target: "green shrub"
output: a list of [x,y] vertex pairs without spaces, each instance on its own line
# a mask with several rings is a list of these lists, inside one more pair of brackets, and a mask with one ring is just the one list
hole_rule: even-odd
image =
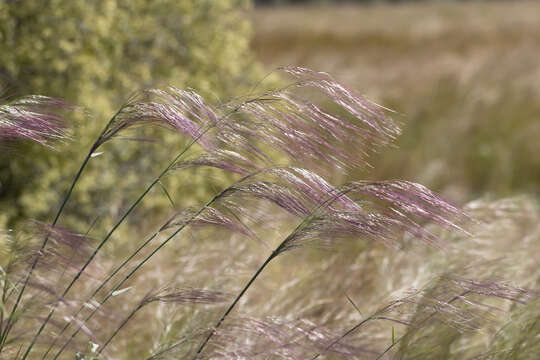
[[[135,89],[156,85],[171,84],[182,88],[193,87],[216,103],[247,90],[256,69],[249,51],[250,28],[243,12],[249,5],[248,0],[194,0],[130,1],[106,0],[93,1],[77,0],[53,0],[49,1],[4,1],[0,3],[0,80],[6,87],[9,95],[38,93],[63,98],[84,108],[91,116],[84,116],[82,111],[72,117],[75,143],[56,152],[45,152],[38,146],[26,143],[18,149],[18,161],[13,161],[13,153],[0,153],[0,227],[13,226],[24,217],[43,218],[58,201],[59,194],[69,182],[83,153],[90,147],[92,140],[104,126],[113,109],[123,104]],[[108,161],[92,163],[74,196],[78,205],[70,213],[72,225],[86,223],[86,219],[99,215],[101,219],[106,219],[125,205],[115,189],[138,191],[141,174],[153,173],[160,165],[158,160],[180,145],[176,138],[169,135],[160,135],[160,146],[146,146],[127,141],[106,148],[103,155]],[[182,203],[207,194],[202,185]],[[168,203],[158,200],[144,205],[157,211]],[[169,183],[165,182],[172,192],[181,185],[178,181]],[[155,130],[138,136],[155,138]],[[98,220],[96,227],[103,229],[105,224]]]

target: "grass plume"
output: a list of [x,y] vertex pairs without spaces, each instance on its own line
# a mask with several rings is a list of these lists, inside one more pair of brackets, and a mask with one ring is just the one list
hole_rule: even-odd
[[[474,245],[488,242],[499,230],[504,203],[472,203],[465,212],[422,185],[404,180],[361,180],[335,185],[328,174],[366,167],[370,153],[391,144],[400,132],[388,110],[362,98],[327,74],[290,66],[280,70],[293,77],[289,86],[212,106],[194,92],[174,88],[140,91],[117,111],[92,145],[50,226],[36,221],[27,226],[34,234],[5,233],[7,261],[2,267],[1,357],[54,359],[71,358],[91,341],[91,351],[79,356],[114,358],[145,355],[148,359],[185,358],[317,358],[325,356],[371,358],[390,356],[428,357],[430,347],[443,357],[509,351],[533,354],[537,349],[528,337],[537,334],[533,304],[537,303],[538,272],[520,287],[511,282],[503,264],[491,259],[475,263]],[[82,235],[57,223],[91,155],[103,145],[138,127],[156,125],[173,131],[185,139],[185,146],[164,162],[165,166],[130,203],[103,237]],[[117,230],[159,183],[171,204],[182,204],[160,182],[167,176],[186,176],[188,170],[214,168],[232,179],[204,202],[176,209],[149,234],[131,239],[135,247],[120,258],[105,256],[106,246],[115,241]],[[525,221],[532,230],[528,238],[537,236],[538,209],[530,204],[515,205],[518,209],[527,205],[533,210],[504,219],[514,226]],[[517,321],[528,329],[528,336],[507,338],[505,332],[516,334],[514,323],[500,321],[501,314],[519,314]],[[488,347],[481,347],[480,330],[500,328]],[[153,345],[145,348],[131,344],[132,330]],[[472,344],[462,352],[452,349],[458,341]],[[331,250],[314,256],[313,249]],[[319,105],[320,97],[334,106]],[[532,268],[531,261],[519,265]],[[484,222],[470,221],[477,216]]]

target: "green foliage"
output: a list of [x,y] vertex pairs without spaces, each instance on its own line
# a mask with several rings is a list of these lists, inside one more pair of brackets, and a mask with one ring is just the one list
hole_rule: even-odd
[[[0,154],[0,225],[14,226],[21,217],[41,218],[53,211],[58,203],[58,194],[64,190],[93,139],[121,104],[125,102],[134,89],[166,83],[181,87],[191,87],[218,100],[222,94],[234,95],[240,89],[245,90],[251,74],[255,71],[249,52],[249,25],[242,12],[250,3],[246,0],[187,0],[135,1],[102,0],[89,2],[81,0],[50,0],[46,1],[6,1],[0,3],[0,80],[7,86],[10,95],[36,93],[65,98],[88,109],[92,116],[85,116],[80,112],[74,116],[74,137],[80,142],[57,153],[45,151],[40,147],[28,143],[17,149],[16,161],[14,151]],[[141,187],[141,174],[154,174],[157,160],[175,151],[177,144],[168,136],[163,136],[157,145],[140,146],[127,141],[120,141],[105,149],[105,153],[93,161],[75,197],[72,224],[78,219],[113,214],[124,205],[116,195],[118,187],[135,191]],[[158,199],[146,206],[171,206],[161,191]],[[164,183],[172,193],[179,183],[168,181]],[[157,131],[137,135],[155,138]],[[146,153],[144,161],[139,161],[142,153]],[[117,176],[111,167],[123,175]],[[193,192],[193,197],[204,195]],[[100,203],[106,198],[107,204]]]

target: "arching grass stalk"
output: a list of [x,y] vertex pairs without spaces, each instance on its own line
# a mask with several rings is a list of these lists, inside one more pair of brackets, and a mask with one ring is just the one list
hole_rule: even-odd
[[210,340],[229,314],[235,307],[236,305],[243,296],[270,262],[279,255],[280,255],[287,244],[296,234],[316,216],[318,210],[329,204],[353,189],[349,188],[341,191],[322,202],[307,216],[296,226],[293,230],[276,248],[267,258],[252,276],[235,298],[210,332],[198,349],[193,359],[196,360],[202,352]]
[[[101,283],[92,293],[87,299],[92,299],[115,275],[141,251],[159,234],[159,230],[151,236],[142,244],[126,259],[104,280]],[[42,360],[46,358],[48,354],[56,344],[57,341],[64,332],[68,329],[72,322],[67,322],[66,324],[58,334],[47,350],[42,357]],[[84,303],[77,311],[73,316],[75,319],[84,308]]]
[[[84,233],[85,238],[90,232],[93,227],[97,222],[99,218],[100,217],[96,217],[88,228],[85,234]],[[59,278],[59,281],[61,281],[66,272],[68,268],[68,265],[66,265],[63,270],[62,273]],[[53,347],[56,342],[56,338],[52,343],[51,345],[42,358],[45,358],[48,353],[52,347]],[[69,326],[69,322],[67,322],[66,325],[61,331],[59,335],[60,336],[65,330]],[[73,257],[75,250],[73,250],[71,255],[70,262]],[[77,314],[81,311],[82,311],[83,307],[82,307],[78,310]]]
[[[113,294],[116,291],[121,288],[126,281],[137,271],[156,253],[185,228],[192,221],[198,216],[207,208],[228,192],[232,187],[248,178],[261,172],[257,171],[242,178],[230,186],[218,193],[196,212],[195,212],[185,224],[181,226],[166,239],[155,249],[140,262],[130,273],[125,276],[123,280],[119,282],[87,317],[79,326],[79,327],[56,354],[54,358],[55,360],[61,354],[86,323]],[[91,295],[88,301],[94,297],[125,265],[145,247],[160,233],[161,229],[151,236],[131,255],[109,275]],[[70,323],[68,323],[57,336],[60,336],[68,328]],[[55,344],[54,342],[49,348],[42,358],[43,360]],[[84,307],[83,305],[77,312],[75,316],[81,312]]]
[[[122,111],[123,107],[121,107],[109,121],[100,134],[91,146],[89,151],[84,159],[71,184],[67,192],[63,198],[51,225],[54,227],[60,218],[67,203],[74,189],[93,154],[103,143],[102,139],[111,125]],[[21,289],[18,294],[17,298],[9,315],[7,323],[0,336],[0,352],[1,352],[6,341],[11,328],[13,324],[13,318],[15,315],[23,295],[30,279],[39,261],[39,256],[36,256],[28,272]],[[38,254],[42,252],[47,244],[50,236],[46,235],[39,249]]]
[[142,302],[136,306],[132,311],[124,320],[115,330],[102,346],[101,346],[97,352],[98,357],[108,345],[118,333],[137,312],[144,307],[145,304],[146,303]]
[[178,340],[164,348],[153,354],[144,360],[154,360],[161,359],[163,354],[165,354],[175,348],[178,347],[183,344],[187,343],[190,339],[187,337],[181,338],[183,339]]
[[402,340],[405,336],[405,335],[396,340],[390,345],[380,354],[379,355],[375,360],[379,360],[380,359],[389,351]]
[[[367,317],[348,330],[329,344],[324,350],[316,354],[316,355],[310,359],[314,360],[325,354],[327,351],[337,344],[346,337],[353,333],[366,323],[372,320],[387,320],[397,322],[401,324],[408,324],[404,322],[396,319],[393,319],[378,315],[383,313],[387,310],[395,305],[395,302],[393,302],[388,305],[378,310],[374,313],[368,317]],[[387,347],[381,354],[379,354],[376,360],[380,359],[389,351],[403,339],[407,335],[404,335],[397,339],[392,339],[392,344]],[[448,301],[448,305],[468,294],[471,291],[465,291],[459,295],[454,296],[451,300]],[[433,312],[423,320],[418,323],[415,327],[419,327],[433,317],[438,312]],[[399,299],[398,302],[402,302]]]
[[[85,270],[105,244],[111,237],[116,230],[132,212],[135,208],[145,197],[149,192],[174,166],[185,153],[203,136],[214,126],[209,126],[197,136],[193,138],[175,158],[169,164],[149,186],[144,190],[107,234],[96,248],[82,267],[61,295],[62,298],[66,296]],[[34,336],[30,344],[24,354],[21,360],[25,360],[30,352],[39,336],[56,310],[57,305],[55,304],[49,311],[49,313],[43,322],[38,331]]]
[[[387,347],[375,360],[379,360],[380,359],[389,351],[396,345],[402,341],[407,335],[406,334],[393,341],[392,344]],[[457,295],[447,302],[450,304],[466,295],[470,293],[471,292],[467,290],[462,293],[458,295]],[[429,320],[430,319],[435,315],[438,313],[434,312],[428,316],[417,325],[416,327],[418,327]]]
[[[167,172],[171,170],[187,150],[211,129],[216,126],[219,122],[223,121],[241,109],[243,105],[257,100],[257,98],[246,100],[236,106],[212,125],[208,127],[193,139],[187,146],[149,186],[111,230],[98,246],[94,252],[64,292],[63,296],[65,296],[74,283],[92,260],[96,254],[117,228],[154,185],[161,184],[161,179]],[[109,275],[91,295],[90,299],[98,293],[124,266],[156,237],[159,233],[159,230],[148,239],[129,257]],[[156,252],[185,227],[184,225],[156,249]],[[218,198],[219,194],[218,195],[197,212],[193,217],[194,218],[201,212]],[[52,348],[57,343],[55,339],[41,359],[45,359]],[[141,263],[139,267],[143,265],[155,252],[153,252]],[[58,336],[59,336],[71,325],[67,323]],[[55,356],[55,360],[63,350],[67,344],[65,344]],[[258,171],[238,180],[242,181],[251,176],[255,175]],[[43,323],[46,324],[52,315],[51,311]],[[77,311],[75,316],[81,312],[83,307]],[[94,311],[89,316],[85,322],[96,312]],[[228,189],[224,189],[220,194],[224,193]],[[119,288],[123,282],[114,288]],[[76,333],[83,327],[81,325]],[[68,340],[68,344],[71,341],[72,337]],[[37,335],[42,331],[41,327]],[[104,303],[110,296],[103,301]],[[169,195],[166,196],[171,200]],[[53,307],[52,312],[55,312]],[[137,267],[134,272],[139,268]],[[36,338],[33,341],[34,344]]]
[[[324,350],[316,354],[311,360],[314,360],[325,354],[327,351],[337,344],[346,337],[356,331],[366,323],[372,320],[382,319],[386,320],[395,321],[395,320],[389,318],[383,317],[379,317],[378,315],[385,312],[388,309],[392,307],[396,303],[392,303],[388,305],[376,311],[376,312],[362,320],[333,341],[328,345],[326,346]],[[398,321],[398,323],[404,323],[399,321]]]
[[[153,234],[144,242],[110,274],[101,283],[92,293],[88,298],[87,302],[94,297],[103,287],[141,251],[160,234],[161,229]],[[95,313],[99,309],[95,309],[81,324],[80,326],[54,357],[55,360],[65,348],[78,333],[82,327]],[[42,357],[42,360],[46,358],[48,354],[56,344],[57,341],[64,332],[68,329],[72,322],[67,322]],[[195,213],[186,223],[186,226],[199,215],[206,208],[210,206],[224,194],[224,190],[220,195],[215,197],[201,208],[199,212]],[[230,211],[231,214],[248,230],[247,226],[240,221],[239,217],[234,212]],[[111,291],[111,294],[122,286],[127,279],[116,285],[114,290]],[[83,304],[72,317],[76,318],[84,308]],[[110,297],[107,297],[98,305],[101,306]],[[181,229],[173,235],[176,236],[185,226]],[[240,180],[241,181],[245,180],[245,177]],[[253,176],[254,174],[249,175]],[[165,240],[169,241],[170,239]]]
[[191,304],[200,303],[215,303],[223,301],[226,295],[224,293],[217,291],[209,291],[201,289],[186,290],[178,289],[171,291],[164,288],[153,293],[148,293],[127,316],[108,338],[97,352],[97,356],[99,356],[111,342],[115,337],[135,315],[140,310],[144,307],[154,302],[167,303]]
[[[62,347],[55,355],[53,359],[57,359],[82,328],[87,321],[91,318],[108,299],[112,297],[114,293],[122,287],[124,283],[130,279],[133,274],[139,270],[143,265],[171,240],[177,235],[193,220],[216,201],[229,191],[230,187],[228,187],[216,195],[195,213],[192,216],[185,224],[181,226],[168,237],[160,243],[158,247],[157,247],[141,261],[107,294],[104,299],[102,299],[92,312],[80,323],[78,328],[70,337]],[[137,251],[139,251],[151,241],[159,232],[153,235],[141,245]],[[100,288],[114,276],[115,275],[110,275],[100,286]],[[121,266],[125,265],[128,261],[127,259]],[[92,296],[93,297],[98,291],[97,289]],[[132,258],[135,254],[129,257]]]

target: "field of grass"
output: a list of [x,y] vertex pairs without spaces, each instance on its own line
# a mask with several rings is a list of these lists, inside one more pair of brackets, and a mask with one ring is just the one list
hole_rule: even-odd
[[540,9],[540,3],[535,1],[509,1],[484,3],[426,3],[390,5],[327,7],[286,7],[257,9],[252,16],[256,34],[252,44],[260,60],[270,68],[283,65],[299,65],[330,73],[338,79],[371,99],[397,111],[394,118],[403,124],[404,132],[397,142],[398,147],[382,154],[374,161],[375,169],[367,174],[355,174],[379,178],[402,178],[419,181],[460,202],[491,194],[498,196],[519,193],[540,194],[540,89]]
[[[70,190],[58,196],[68,205],[51,208],[52,225],[32,221],[19,231],[0,230],[0,360],[211,359],[454,359],[535,360],[540,358],[540,266],[536,255],[540,250],[540,61],[540,3],[515,1],[495,3],[378,5],[362,7],[288,7],[255,9],[253,49],[265,66],[301,65],[333,74],[329,76],[292,66],[279,73],[291,86],[260,94],[255,91],[225,104],[213,105],[193,92],[176,89],[140,92],[114,116],[91,147]],[[140,174],[141,192],[115,187],[125,204],[105,220],[107,230],[95,229],[90,218],[81,234],[63,227],[63,221],[78,205],[71,192],[85,175],[84,167],[108,160],[101,154],[122,139],[156,125],[170,129],[181,145],[171,150],[158,173]],[[31,98],[0,104],[0,141],[22,138],[47,144],[66,139],[58,113],[61,102],[46,98]],[[139,206],[145,201],[158,199],[168,205],[155,212]],[[200,191],[202,196],[184,208],[183,195]],[[179,178],[183,186],[168,190],[167,177]],[[356,95],[356,91],[396,112],[387,111]],[[379,149],[366,166],[363,150]]]

